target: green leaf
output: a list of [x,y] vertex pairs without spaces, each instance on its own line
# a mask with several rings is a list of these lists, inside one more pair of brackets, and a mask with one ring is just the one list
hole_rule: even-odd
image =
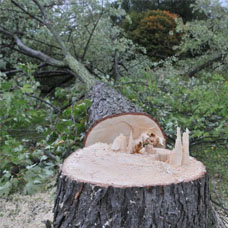
[[0,185],[0,197],[3,197],[8,196],[11,190],[12,186],[12,185],[9,181],[7,182],[3,185]]
[[23,93],[30,93],[28,94],[33,93],[33,89],[30,84],[24,84],[22,88],[21,89]]

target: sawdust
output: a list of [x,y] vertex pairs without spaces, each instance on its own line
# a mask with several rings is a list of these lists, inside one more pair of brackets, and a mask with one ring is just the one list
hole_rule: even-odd
[[53,190],[43,193],[38,193],[34,195],[30,196],[26,195],[14,194],[6,198],[0,198],[0,228],[12,228],[16,227],[21,228],[42,228],[46,227],[44,223],[45,220],[53,221],[53,212],[52,214],[54,199]]
[[174,167],[167,163],[155,160],[153,155],[130,154],[124,153],[114,152],[109,144],[101,143],[97,143],[93,145],[77,151],[69,156],[64,162],[62,169],[63,173],[73,179],[80,181],[104,186],[127,187],[137,186],[138,187],[161,185],[167,185],[175,183],[186,182],[202,177],[205,174],[206,170],[202,163],[191,157],[190,158],[189,164],[178,167]]

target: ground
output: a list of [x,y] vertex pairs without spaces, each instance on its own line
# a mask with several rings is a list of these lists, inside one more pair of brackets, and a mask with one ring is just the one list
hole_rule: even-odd
[[6,198],[0,198],[0,220],[1,228],[11,228],[15,227],[24,228],[42,228],[46,227],[44,223],[45,220],[53,220],[53,214],[52,212],[54,200],[54,196],[53,191],[46,191],[48,192],[39,193],[31,196],[18,194],[14,194]]

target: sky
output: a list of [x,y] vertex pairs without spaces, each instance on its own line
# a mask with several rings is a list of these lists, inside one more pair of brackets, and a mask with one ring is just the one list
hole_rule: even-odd
[[228,4],[228,1],[226,0],[220,0],[222,6],[226,6],[227,8]]

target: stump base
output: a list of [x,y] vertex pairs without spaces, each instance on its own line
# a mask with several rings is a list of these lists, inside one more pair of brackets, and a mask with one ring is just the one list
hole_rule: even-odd
[[[59,227],[64,228],[68,227],[97,228],[109,227],[116,228],[160,228],[172,227],[191,228],[208,227],[209,192],[208,181],[205,168],[202,163],[191,158],[188,166],[184,166],[177,168],[173,168],[167,163],[154,161],[147,156],[134,154],[115,153],[108,151],[102,151],[95,147],[91,149],[85,148],[74,153],[65,160],[58,178],[57,193],[54,210],[54,227]],[[195,171],[191,175],[187,175],[192,168]],[[171,168],[173,172],[167,172],[167,168]],[[163,174],[158,177],[158,173]]]

